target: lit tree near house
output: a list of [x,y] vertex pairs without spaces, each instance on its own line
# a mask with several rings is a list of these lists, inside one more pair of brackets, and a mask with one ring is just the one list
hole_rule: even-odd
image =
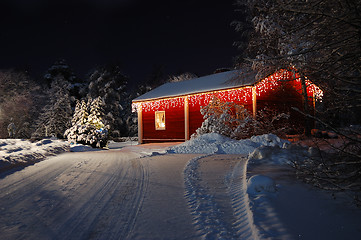
[[104,123],[110,126],[111,131],[109,132],[110,136],[115,137],[126,136],[128,133],[128,125],[125,123],[131,114],[131,99],[130,92],[128,88],[128,78],[122,72],[121,67],[114,65],[108,65],[106,66],[99,67],[92,72],[89,77],[88,96],[93,99],[100,97],[104,103],[102,108],[104,113],[103,118]]
[[87,120],[88,124],[93,125],[96,129],[100,129],[104,128],[104,123],[102,122],[102,118],[104,115],[103,111],[104,103],[101,97],[100,97],[93,99],[89,107],[89,114]]
[[75,142],[83,144],[90,145],[93,147],[102,148],[107,145],[108,137],[108,131],[109,127],[104,125],[102,121],[102,117],[104,116],[103,109],[104,103],[100,97],[94,99],[89,98],[87,103],[83,99],[81,102],[77,102],[76,106],[72,120],[72,126],[66,130],[64,136],[67,137],[68,141],[75,143]]

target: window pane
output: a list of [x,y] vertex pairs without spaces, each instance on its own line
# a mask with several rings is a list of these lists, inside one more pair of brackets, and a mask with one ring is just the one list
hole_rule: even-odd
[[156,111],[155,114],[155,124],[156,130],[165,130],[165,111]]

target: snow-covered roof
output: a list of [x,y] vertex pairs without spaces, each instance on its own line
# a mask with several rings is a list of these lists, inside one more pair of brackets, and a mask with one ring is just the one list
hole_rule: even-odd
[[245,86],[253,85],[256,80],[254,73],[244,74],[239,70],[233,70],[231,71],[218,73],[188,80],[179,82],[174,82],[166,83],[138,97],[133,100],[134,102],[141,101],[180,96],[191,94],[213,91]]

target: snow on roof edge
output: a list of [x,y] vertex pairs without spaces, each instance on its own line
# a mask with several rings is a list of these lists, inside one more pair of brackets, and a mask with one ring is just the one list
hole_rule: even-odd
[[[233,88],[253,85],[256,82],[255,73],[248,74],[244,74],[241,70],[230,70],[232,71],[223,72],[204,76],[180,82],[169,82],[162,85],[132,100],[132,102],[139,102],[146,101],[163,99],[165,98],[178,97],[191,94],[198,94],[212,91],[225,90]],[[237,81],[237,78],[242,78],[241,81]]]

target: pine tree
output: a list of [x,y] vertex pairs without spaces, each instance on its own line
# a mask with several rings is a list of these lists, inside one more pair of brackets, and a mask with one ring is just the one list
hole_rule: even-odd
[[72,125],[76,125],[77,124],[82,125],[86,124],[86,123],[88,116],[88,107],[87,103],[83,100],[79,101],[78,99],[76,102],[76,104],[72,119]]
[[72,120],[72,126],[66,130],[64,136],[71,142],[75,142],[83,144],[90,145],[93,147],[102,148],[106,146],[108,141],[108,131],[109,127],[104,125],[102,121],[103,115],[103,107],[104,103],[100,97],[94,99],[88,98],[87,104],[83,99],[81,102],[77,101],[76,108]]
[[8,137],[7,127],[10,123],[10,119],[12,118],[16,128],[15,138],[30,138],[32,130],[33,122],[34,117],[37,115],[37,104],[38,98],[36,95],[39,89],[39,85],[35,82],[31,80],[27,73],[22,71],[8,70],[0,70],[0,138],[4,138]]
[[60,59],[55,62],[47,71],[44,75],[43,78],[47,87],[51,89],[52,82],[57,78],[62,78],[66,81],[69,82],[69,88],[68,88],[71,101],[71,105],[74,109],[76,102],[76,100],[81,98],[84,97],[86,85],[85,84],[80,78],[78,78],[66,61],[64,59]]
[[62,138],[66,129],[70,126],[70,122],[72,115],[71,103],[69,93],[69,82],[68,82],[58,75],[53,81],[49,90],[48,95],[50,99],[49,103],[43,108],[42,112],[39,117],[37,124],[37,128],[33,136],[40,137],[45,137],[52,136]]
[[94,126],[96,129],[100,129],[104,128],[104,125],[102,121],[102,117],[104,116],[103,110],[104,102],[103,102],[101,97],[100,97],[93,99],[90,106],[88,120],[87,118],[87,123]]
[[105,124],[109,125],[110,129],[111,130],[109,134],[113,137],[126,136],[128,132],[126,121],[128,117],[131,113],[131,99],[130,92],[128,88],[128,79],[122,72],[119,66],[109,65],[107,66],[99,67],[90,75],[89,80],[89,90],[88,97],[93,98],[101,97],[104,103],[103,110],[104,108],[104,115],[103,120]]
[[59,76],[63,77],[65,80],[72,84],[75,83],[80,82],[80,81],[74,73],[71,68],[64,59],[59,59],[50,67],[44,75],[44,79],[48,86],[49,88],[55,79],[55,78]]

